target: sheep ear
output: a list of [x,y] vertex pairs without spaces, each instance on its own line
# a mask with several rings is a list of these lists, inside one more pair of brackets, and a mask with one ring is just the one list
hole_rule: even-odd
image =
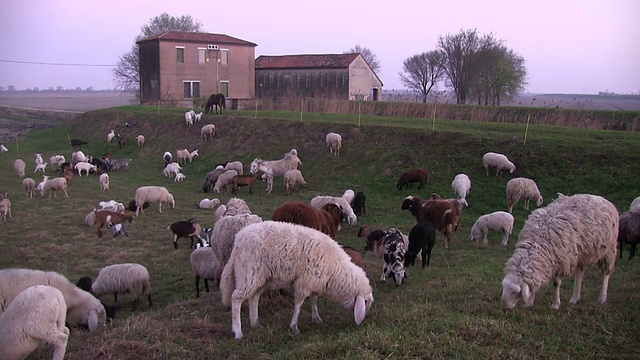
[[526,306],[531,306],[533,305],[533,301],[534,299],[530,291],[529,285],[525,282],[524,281],[521,287],[521,296]]
[[98,327],[99,323],[97,313],[95,309],[91,309],[88,313],[88,325],[90,332],[94,332]]
[[358,325],[362,323],[366,315],[366,306],[364,297],[362,295],[358,295],[356,298],[354,309],[354,319],[356,324]]

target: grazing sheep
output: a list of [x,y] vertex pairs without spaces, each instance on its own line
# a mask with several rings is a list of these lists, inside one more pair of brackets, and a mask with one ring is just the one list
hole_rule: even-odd
[[502,282],[502,303],[506,309],[514,308],[520,298],[529,306],[533,305],[536,292],[552,279],[555,287],[554,300],[551,307],[558,310],[561,304],[560,295],[560,287],[564,276],[574,275],[574,290],[570,302],[576,305],[580,299],[582,280],[585,268],[597,264],[604,274],[601,292],[597,303],[605,303],[607,299],[609,277],[615,266],[619,217],[616,207],[609,201],[599,196],[584,194],[566,196],[559,194],[559,197],[546,207],[535,210],[529,216],[520,232],[514,253],[507,262],[505,268],[505,276]]
[[75,168],[77,171],[79,176],[83,176],[82,175],[83,170],[88,177],[90,171],[96,172],[97,171],[97,167],[96,166],[86,162],[80,162],[76,163]]
[[162,173],[163,176],[165,177],[172,178],[171,174],[177,175],[182,169],[178,162],[172,162],[168,164],[167,164],[164,169]]
[[365,194],[360,191],[355,194],[355,195],[352,202],[351,201],[351,206],[356,216],[361,216],[366,212],[365,208],[366,198]]
[[342,145],[342,139],[341,135],[336,133],[331,132],[326,135],[326,144],[330,151],[330,154],[334,154],[339,157],[340,150]]
[[[95,216],[94,222],[97,232],[98,237],[102,237],[102,228],[112,226],[118,224],[122,224],[122,227],[119,231],[123,232],[126,235],[128,235],[126,231],[126,225],[132,223],[133,218],[132,214],[127,213],[127,214],[112,211],[108,210],[94,210]],[[118,232],[114,232],[114,237],[115,237]]]
[[165,187],[155,186],[144,186],[138,188],[135,195],[136,207],[136,216],[138,216],[140,209],[144,213],[143,203],[148,203],[159,202],[159,213],[162,213],[161,208],[163,203],[166,203],[173,208],[176,206],[174,198]]
[[106,173],[104,173],[100,175],[99,180],[101,190],[104,191],[108,190],[110,185],[110,179],[108,174]]
[[152,302],[150,280],[149,274],[146,268],[142,265],[134,263],[124,263],[120,264],[115,264],[107,266],[101,269],[96,279],[92,285],[92,291],[97,296],[104,294],[113,294],[115,304],[119,304],[117,298],[118,293],[132,293],[135,297],[132,310],[135,310],[140,300],[140,296],[143,294],[147,295],[149,307],[152,307]]
[[432,249],[435,243],[436,234],[436,230],[433,224],[428,221],[422,221],[414,226],[410,231],[408,237],[409,242],[406,253],[405,252],[404,266],[411,266],[415,265],[415,260],[420,252],[422,255],[422,268],[429,265]]
[[190,152],[186,149],[182,149],[184,150],[176,150],[178,161],[179,164],[182,160],[186,165],[187,160],[191,163],[194,157],[199,155],[197,150]]
[[414,196],[408,196],[404,201],[401,207],[402,210],[409,210],[416,219],[417,223],[424,221],[429,221],[435,226],[438,231],[442,232],[445,237],[444,248],[448,250],[454,230],[458,223],[460,216],[459,207],[449,201],[444,199],[426,200],[426,201]]
[[514,164],[503,154],[491,152],[486,152],[483,157],[483,166],[485,170],[487,176],[489,176],[489,169],[495,166],[496,170],[496,178],[502,170],[509,171],[509,173],[513,173],[516,169]]
[[333,203],[339,205],[342,210],[343,214],[343,218],[347,220],[347,223],[351,226],[357,225],[357,217],[353,211],[350,204],[342,197],[328,196],[315,196],[310,202],[311,206],[317,209],[322,209],[323,206],[329,203]]
[[172,162],[172,154],[170,152],[166,151],[165,152],[163,155],[163,160],[165,161],[165,165],[167,165]]
[[0,347],[3,359],[26,359],[41,343],[48,343],[54,347],[52,360],[63,360],[69,336],[69,330],[65,325],[67,306],[61,291],[51,286],[37,285],[26,288],[19,293],[0,316]]
[[182,182],[186,177],[187,176],[182,173],[177,173],[174,179],[174,182]]
[[[216,257],[224,266],[228,261],[234,246],[235,238],[236,234],[242,229],[250,224],[262,222],[262,218],[257,215],[248,213],[242,213],[244,214],[232,215],[228,215],[226,214],[215,222],[212,233],[212,241],[211,246]],[[228,203],[227,205],[227,210],[228,212],[231,208]]]
[[300,170],[296,169],[292,169],[284,172],[284,182],[285,186],[286,194],[289,195],[292,189],[298,190],[298,185],[306,185],[307,184]]
[[201,138],[205,140],[207,143],[209,139],[213,140],[213,137],[216,136],[216,132],[215,125],[211,124],[206,124],[208,125],[204,125],[201,129]]
[[200,247],[192,251],[190,258],[191,269],[195,277],[196,297],[200,296],[200,290],[199,286],[201,277],[204,281],[205,288],[207,293],[209,292],[209,280],[213,280],[216,282],[216,286],[219,286],[221,274],[223,270],[223,266],[214,254],[213,250],[209,245],[204,247]]
[[292,223],[306,226],[322,232],[335,239],[342,219],[342,210],[339,205],[331,203],[325,204],[322,209],[317,209],[306,203],[302,202],[292,201],[280,205],[272,212],[271,220]]
[[173,241],[174,249],[178,249],[177,239],[181,237],[190,238],[191,240],[191,249],[194,245],[194,238],[198,239],[202,231],[200,224],[193,219],[189,219],[186,221],[178,221],[171,224],[167,229],[172,231],[173,235]]
[[143,147],[145,142],[145,137],[142,135],[138,135],[136,138],[137,143],[138,147]]
[[61,190],[65,195],[65,197],[68,197],[67,188],[67,182],[64,177],[58,178],[48,179],[48,176],[42,176],[46,179],[43,184],[41,192],[41,196],[44,197],[45,193],[48,193],[50,199],[53,192],[55,198],[58,195],[54,191]]
[[8,150],[4,145],[5,144],[0,144],[0,153],[4,153],[9,151]]
[[537,208],[541,206],[543,202],[543,198],[534,180],[522,177],[514,178],[508,181],[506,187],[506,192],[508,208],[508,212],[512,214],[514,205],[521,199],[524,199],[524,206],[527,211],[529,211],[529,201],[532,199],[536,201]]
[[466,174],[457,174],[454,178],[451,184],[452,189],[454,193],[464,204],[464,205],[468,207],[468,202],[466,201],[466,197],[469,193],[471,186],[471,182],[469,178]]
[[386,232],[380,229],[371,230],[371,228],[366,224],[359,228],[356,237],[364,237],[366,244],[363,250],[366,251],[373,251],[376,256],[382,257],[382,241],[386,234]]
[[417,169],[413,170],[407,171],[402,174],[398,180],[397,187],[400,191],[404,187],[405,191],[408,187],[408,186],[415,182],[419,182],[418,190],[422,189],[428,181],[429,172],[424,169]]
[[632,202],[630,206],[629,211],[640,211],[640,196],[636,198],[632,201]]
[[0,196],[0,220],[2,221],[6,221],[6,218],[8,214],[10,219],[12,217],[11,212],[11,203],[7,196],[7,192],[3,192]]
[[212,199],[205,198],[200,201],[198,207],[201,209],[212,209],[218,205],[220,204],[220,200],[216,198]]
[[632,210],[634,211],[629,211],[622,214],[619,219],[619,231],[617,239],[619,247],[620,258],[622,258],[623,243],[629,243],[631,247],[630,250],[629,260],[633,258],[635,255],[637,245],[640,241],[640,210]]
[[231,305],[232,319],[232,328],[236,339],[243,339],[240,315],[241,306],[245,299],[249,299],[250,323],[252,327],[260,327],[258,316],[259,297],[265,289],[292,289],[295,296],[294,312],[289,328],[294,335],[299,335],[298,319],[301,308],[306,298],[311,296],[312,320],[317,323],[323,322],[318,313],[317,300],[319,296],[324,296],[348,309],[353,309],[355,324],[362,323],[373,301],[372,288],[364,271],[353,263],[347,254],[333,239],[318,231],[301,225],[270,221],[246,226],[236,236],[236,242],[228,263],[224,268],[220,284],[223,305]]
[[26,165],[24,161],[21,159],[16,159],[14,162],[14,168],[17,173],[18,176],[20,177],[24,177],[25,175],[25,169]]
[[211,190],[211,189],[215,184],[219,176],[228,171],[224,169],[224,166],[217,166],[214,170],[210,172],[206,175],[205,180],[203,187],[203,191],[206,193]]
[[32,198],[36,186],[35,181],[31,178],[25,178],[22,182],[23,187],[26,192],[26,197],[28,198]]
[[68,280],[65,276],[55,272],[47,272],[39,270],[16,268],[0,269],[0,313],[4,311],[17,295],[25,289],[37,285],[46,285],[55,287],[62,292],[67,307],[66,316],[66,322],[70,327],[87,326],[92,333],[105,324],[106,320],[106,312],[104,307],[95,296],[79,288]]
[[66,160],[64,156],[60,155],[55,155],[50,157],[50,163],[52,172],[53,171],[55,171],[60,168],[61,165],[66,162]]
[[225,188],[229,185],[233,183],[233,178],[238,175],[237,171],[233,170],[228,170],[219,176],[214,186],[213,190],[215,193],[219,193],[223,192]]
[[383,240],[383,259],[384,257],[383,271],[380,279],[380,283],[385,283],[387,277],[393,275],[395,283],[395,286],[400,286],[407,277],[404,267],[404,258],[406,250],[403,239],[402,233],[396,228],[389,228],[387,231]]
[[227,170],[236,170],[238,174],[239,175],[243,175],[243,166],[242,162],[238,161],[229,161],[224,165],[224,169]]
[[297,149],[295,153],[289,152],[280,160],[276,160],[266,161],[259,158],[254,159],[250,167],[250,173],[253,174],[259,171],[263,172],[266,176],[267,184],[266,192],[271,193],[273,188],[273,178],[283,176],[286,171],[298,168],[302,163],[297,155]]
[[471,228],[470,237],[470,241],[477,241],[483,238],[484,245],[488,245],[488,233],[492,230],[502,232],[502,237],[501,246],[507,246],[509,237],[512,233],[514,225],[514,218],[510,213],[502,211],[496,211],[479,217]]
[[233,186],[232,190],[232,194],[235,195],[237,194],[237,189],[240,187],[248,187],[250,191],[250,194],[252,194],[252,186],[256,180],[260,178],[262,174],[261,172],[256,172],[255,174],[239,175],[234,176],[232,179]]
[[115,134],[114,130],[110,130],[110,131],[107,135],[107,142],[110,143],[111,143],[113,139],[119,137]]

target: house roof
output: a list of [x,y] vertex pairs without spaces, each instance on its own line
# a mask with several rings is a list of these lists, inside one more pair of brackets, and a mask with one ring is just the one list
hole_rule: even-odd
[[296,55],[268,56],[263,55],[258,57],[255,61],[255,69],[287,69],[310,68],[348,68],[360,54],[356,53],[352,53],[350,54],[318,54]]
[[234,45],[257,46],[257,44],[223,34],[204,33],[176,31],[169,31],[139,40],[137,43],[152,41],[168,41],[189,42],[206,43],[221,44]]

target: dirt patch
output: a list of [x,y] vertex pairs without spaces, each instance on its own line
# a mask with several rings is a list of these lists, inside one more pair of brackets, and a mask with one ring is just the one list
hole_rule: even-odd
[[32,131],[40,130],[50,128],[57,126],[56,124],[50,123],[31,123],[23,121],[8,119],[0,117],[0,144],[7,144],[15,141],[16,137],[22,139],[27,132]]

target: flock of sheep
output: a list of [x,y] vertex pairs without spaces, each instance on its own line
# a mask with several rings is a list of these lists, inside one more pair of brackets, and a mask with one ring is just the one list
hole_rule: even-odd
[[[231,326],[237,340],[243,338],[240,313],[242,302],[248,300],[250,327],[259,327],[258,310],[259,298],[265,290],[290,289],[294,297],[294,311],[289,328],[294,335],[299,333],[298,318],[303,302],[310,297],[312,322],[321,322],[317,304],[318,296],[323,296],[352,311],[356,325],[363,321],[373,302],[373,289],[363,268],[361,255],[355,249],[339,245],[335,239],[343,221],[353,227],[364,212],[365,196],[349,189],[341,196],[317,196],[308,203],[286,202],[275,209],[269,221],[253,214],[244,199],[232,198],[224,205],[217,199],[202,199],[198,206],[203,209],[216,209],[213,229],[203,228],[193,220],[177,222],[170,226],[175,248],[179,237],[192,238],[191,268],[196,280],[196,297],[200,294],[199,281],[203,279],[208,293],[210,279],[219,285],[223,305],[231,307]],[[560,285],[564,276],[576,276],[572,304],[579,302],[583,273],[587,266],[598,265],[605,274],[599,303],[607,300],[608,280],[614,266],[618,247],[627,242],[632,245],[630,257],[635,254],[635,246],[640,240],[640,196],[633,203],[629,211],[620,216],[614,205],[600,196],[582,194],[558,197],[544,208],[542,196],[535,182],[529,178],[517,177],[508,181],[506,188],[507,211],[497,211],[480,216],[471,228],[470,241],[482,240],[487,244],[489,231],[502,231],[502,245],[506,246],[514,227],[513,208],[521,199],[527,212],[532,199],[538,208],[532,212],[521,231],[512,257],[506,262],[502,301],[505,308],[513,308],[520,299],[528,306],[533,305],[536,292],[553,279],[555,289],[553,308],[560,308]],[[0,346],[8,358],[25,358],[42,340],[54,346],[54,359],[63,359],[69,335],[68,326],[84,326],[94,331],[103,325],[111,309],[97,298],[102,294],[113,294],[116,305],[118,293],[134,293],[134,309],[144,294],[152,306],[150,278],[147,269],[138,263],[112,264],[102,269],[95,281],[80,288],[58,273],[26,269],[0,269]],[[367,248],[383,259],[380,283],[392,276],[397,287],[408,277],[403,267],[413,265],[418,256],[422,255],[422,267],[428,266],[437,231],[444,234],[447,249],[465,206],[472,182],[466,174],[457,174],[451,184],[455,198],[443,199],[435,193],[428,200],[409,195],[400,206],[415,216],[416,224],[406,236],[396,228],[371,230],[364,225],[358,235],[366,238]],[[266,192],[273,192],[274,177],[282,177],[287,194],[299,185],[307,185],[298,167],[302,163],[295,148],[278,160],[253,159],[245,176],[242,162],[230,161],[217,165],[205,178],[203,190],[218,193],[230,190],[235,196],[239,187],[250,187],[259,179],[266,181]],[[175,197],[163,186],[141,186],[136,191],[134,200],[126,206],[115,201],[102,203],[84,219],[86,223],[97,228],[99,237],[105,226],[115,235],[126,233],[126,224],[132,223],[133,215],[124,212],[128,209],[138,216],[149,203],[158,202],[160,214],[163,203],[175,208]],[[181,165],[190,164],[199,151],[177,150],[177,163],[170,152],[163,153],[165,168],[162,173],[166,177],[184,178]],[[34,189],[50,196],[61,190],[67,197],[67,176],[51,179],[46,178],[37,187],[34,180],[23,182],[27,196],[32,196]],[[488,153],[482,158],[487,177],[493,168],[498,176],[502,171],[515,172],[515,166],[504,154]],[[427,185],[429,174],[426,169],[414,169],[401,174],[396,186],[402,190],[417,182],[420,189]],[[72,165],[79,176],[100,170],[81,152],[74,152]],[[326,144],[331,154],[339,157],[343,138],[335,132],[326,135]],[[0,219],[11,218],[11,203],[4,192],[0,197]],[[201,136],[206,141],[215,137],[215,125],[202,127]],[[190,127],[203,116],[192,111],[185,113],[186,126]],[[41,155],[36,153],[34,173],[47,167]],[[19,159],[14,164],[18,176],[25,177],[25,162]],[[109,175],[103,171],[99,181],[102,190],[109,190]],[[51,166],[63,167],[64,157],[56,155],[50,159]],[[107,136],[108,143],[119,137],[113,130]],[[139,135],[137,145],[144,146],[144,137]]]

